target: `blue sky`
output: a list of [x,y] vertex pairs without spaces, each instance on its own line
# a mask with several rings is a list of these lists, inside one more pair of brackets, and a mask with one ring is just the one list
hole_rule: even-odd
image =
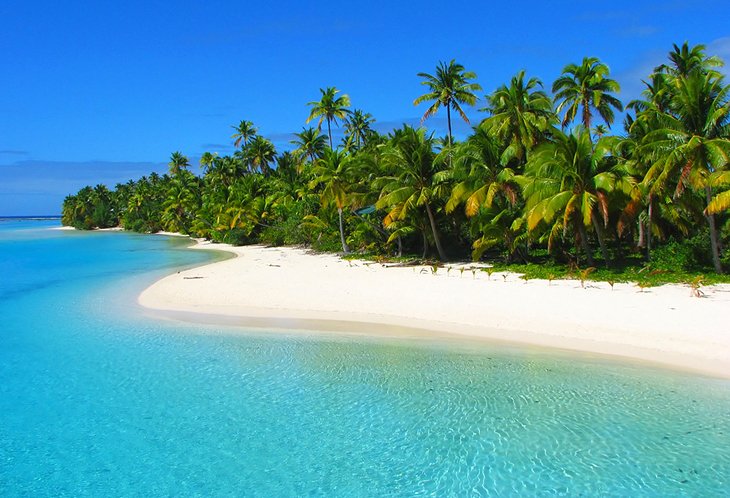
[[[730,12],[725,1],[610,2],[471,2],[316,2],[153,1],[5,1],[0,4],[0,69],[0,215],[59,213],[62,197],[88,184],[123,182],[154,170],[163,172],[170,153],[178,149],[195,161],[203,151],[232,153],[230,125],[249,119],[282,150],[289,148],[290,133],[300,131],[309,112],[306,102],[318,99],[320,87],[335,86],[350,95],[353,105],[373,114],[382,132],[406,122],[416,124],[426,105],[414,108],[412,100],[423,92],[417,72],[433,72],[438,61],[455,59],[477,75],[487,94],[522,69],[542,79],[548,89],[564,65],[595,55],[611,67],[613,77],[622,84],[621,100],[628,101],[641,91],[640,80],[664,59],[674,43],[701,43],[730,62]],[[444,120],[440,115],[424,124],[443,134]],[[480,113],[473,109],[469,116],[478,121]],[[467,125],[459,125],[460,134],[468,131]]]

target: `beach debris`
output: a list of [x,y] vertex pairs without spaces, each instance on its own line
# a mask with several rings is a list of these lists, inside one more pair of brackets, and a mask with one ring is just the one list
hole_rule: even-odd
[[205,277],[201,276],[184,276],[183,279],[202,279]]
[[690,292],[691,297],[695,297],[699,298],[705,296],[705,293],[701,289],[702,284],[703,286],[704,275],[699,275],[692,280],[689,284],[691,289],[691,294]]
[[571,279],[575,277],[575,275],[579,270],[578,264],[574,261],[570,261],[568,267],[568,269],[566,275],[567,278]]
[[640,281],[635,284],[640,288],[639,292],[642,293],[644,292],[644,289],[651,287],[651,284],[649,282],[645,281]]
[[581,283],[581,287],[585,289],[585,282],[588,278],[588,277],[592,272],[596,270],[596,268],[594,267],[588,267],[588,268],[580,270],[579,268],[579,278]]

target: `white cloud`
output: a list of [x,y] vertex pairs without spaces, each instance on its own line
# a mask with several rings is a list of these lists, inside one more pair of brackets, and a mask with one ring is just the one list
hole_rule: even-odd
[[659,30],[656,26],[646,25],[633,25],[619,30],[619,32],[622,36],[629,37],[635,37],[639,38],[648,37],[657,33]]
[[649,75],[653,72],[655,68],[666,61],[666,52],[655,51],[644,54],[637,63],[627,69],[616,74],[614,77],[621,85],[621,89],[620,98],[625,105],[632,100],[637,99],[645,88],[643,81],[648,79]]
[[725,66],[720,70],[726,75],[730,75],[730,37],[723,37],[713,41],[707,45],[707,51],[708,55],[717,55],[725,61]]
[[[641,80],[646,80],[656,67],[667,62],[667,55],[670,50],[662,51],[658,50],[644,53],[635,65],[615,75],[614,78],[622,85],[621,98],[624,103],[628,103],[631,100],[638,98],[645,87]],[[725,66],[720,70],[726,75],[730,76],[730,37],[723,37],[706,44],[706,54],[710,56],[715,55],[721,57],[725,62]]]

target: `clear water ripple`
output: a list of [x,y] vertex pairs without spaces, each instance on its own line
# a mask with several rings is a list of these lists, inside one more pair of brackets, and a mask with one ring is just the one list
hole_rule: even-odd
[[42,230],[34,223],[0,225],[0,317],[0,491],[3,496],[726,496],[730,495],[730,382],[588,358],[499,347],[254,333],[221,334],[213,327],[178,325],[147,319],[134,311],[134,295],[159,272],[205,261],[209,254],[183,250],[183,241],[118,233],[82,234]]

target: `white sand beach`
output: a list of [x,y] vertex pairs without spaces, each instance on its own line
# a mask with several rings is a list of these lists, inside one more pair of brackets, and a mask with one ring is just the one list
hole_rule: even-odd
[[690,288],[679,284],[641,290],[637,285],[587,282],[584,289],[578,280],[553,281],[535,280],[524,281],[515,274],[471,272],[472,265],[440,269],[434,274],[430,267],[402,267],[362,261],[346,261],[335,255],[313,254],[300,248],[236,247],[199,241],[195,249],[225,250],[234,253],[237,257],[167,276],[142,292],[138,302],[143,306],[183,320],[230,323],[259,328],[313,329],[315,322],[329,330],[427,337],[447,334],[624,357],[730,379],[730,285],[703,287],[704,297],[692,297]]

